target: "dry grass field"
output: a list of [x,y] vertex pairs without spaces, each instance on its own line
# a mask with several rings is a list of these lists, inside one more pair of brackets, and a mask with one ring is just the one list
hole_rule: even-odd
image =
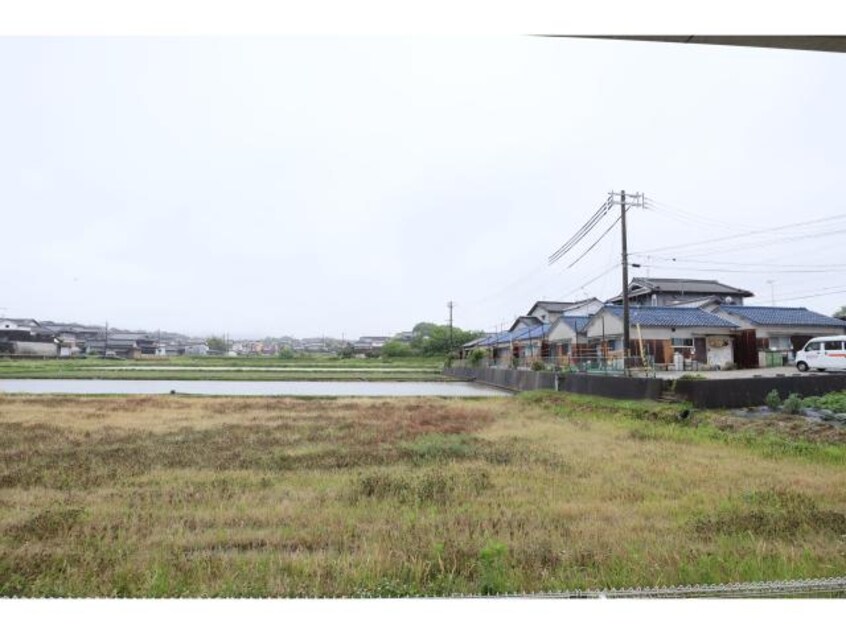
[[710,419],[704,413],[678,421],[678,406],[614,403],[549,393],[530,393],[514,398],[466,400],[432,398],[328,399],[197,397],[0,397],[0,594],[7,596],[366,596],[441,595],[742,581],[843,575],[846,571],[846,446],[833,441],[813,442],[789,433],[735,429],[724,415]]

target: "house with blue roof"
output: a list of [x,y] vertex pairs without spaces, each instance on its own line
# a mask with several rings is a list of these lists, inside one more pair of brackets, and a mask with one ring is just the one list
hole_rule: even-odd
[[556,365],[564,366],[579,362],[583,357],[591,356],[586,333],[587,326],[591,319],[590,315],[581,315],[561,314],[551,326],[548,333],[549,353]]
[[811,338],[846,334],[846,322],[800,307],[744,306],[724,304],[713,308],[713,314],[733,323],[739,329],[736,335],[738,363],[743,367],[758,367],[774,364],[792,364],[795,352],[801,349]]
[[[738,329],[734,323],[717,315],[696,307],[654,306],[632,306],[630,310],[630,338],[631,348],[625,355],[631,357],[641,357],[641,344],[645,355],[655,365],[671,365],[679,354],[686,362],[695,362],[707,367],[724,368],[734,362],[732,336]],[[591,317],[585,332],[587,342],[596,357],[602,359],[620,359],[624,356],[623,344],[623,306],[608,304]]]

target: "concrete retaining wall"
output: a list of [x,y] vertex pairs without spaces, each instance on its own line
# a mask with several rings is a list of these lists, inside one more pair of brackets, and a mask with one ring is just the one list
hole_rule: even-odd
[[471,380],[511,390],[520,391],[542,389],[555,389],[555,374],[551,372],[537,372],[526,370],[518,370],[487,368],[447,368],[443,372],[450,376]]
[[[624,399],[657,399],[661,396],[663,382],[659,379],[631,378],[616,376],[581,374],[566,374],[559,377],[558,390],[574,393]],[[486,368],[448,368],[443,371],[448,375],[517,391],[544,389],[556,389],[555,373],[551,372]]]
[[[775,388],[783,399],[795,392],[804,397],[824,394],[829,392],[846,390],[846,374],[817,374],[801,376],[712,379],[675,382],[675,393],[700,409],[732,408],[763,405],[765,396]],[[622,399],[658,399],[669,382],[655,378],[641,378],[574,373],[559,375],[558,390],[572,393]],[[444,370],[444,374],[516,391],[543,389],[556,389],[555,373],[549,372],[486,368],[450,368]]]
[[559,390],[567,392],[581,394],[623,399],[659,399],[663,390],[663,383],[662,379],[580,374],[568,374],[561,377],[559,384]]
[[741,379],[713,379],[693,381],[676,381],[675,386],[675,393],[692,402],[696,408],[731,408],[763,405],[765,397],[773,389],[777,390],[783,399],[793,392],[804,397],[822,395],[829,392],[846,390],[846,374],[817,375],[774,377],[757,377]]

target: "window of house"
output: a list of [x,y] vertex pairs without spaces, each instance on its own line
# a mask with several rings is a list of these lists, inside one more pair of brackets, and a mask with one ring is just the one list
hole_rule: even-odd
[[769,348],[775,350],[787,350],[792,348],[791,342],[789,336],[771,336],[769,339]]
[[843,342],[837,341],[827,341],[823,343],[824,350],[829,351],[843,351]]
[[693,338],[672,338],[671,343],[674,348],[681,347],[687,347],[691,348],[694,347]]

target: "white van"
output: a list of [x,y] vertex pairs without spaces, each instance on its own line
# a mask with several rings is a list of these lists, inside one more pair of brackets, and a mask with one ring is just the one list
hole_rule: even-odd
[[811,339],[796,355],[796,367],[801,373],[811,369],[822,371],[829,370],[846,370],[846,336],[829,336]]

